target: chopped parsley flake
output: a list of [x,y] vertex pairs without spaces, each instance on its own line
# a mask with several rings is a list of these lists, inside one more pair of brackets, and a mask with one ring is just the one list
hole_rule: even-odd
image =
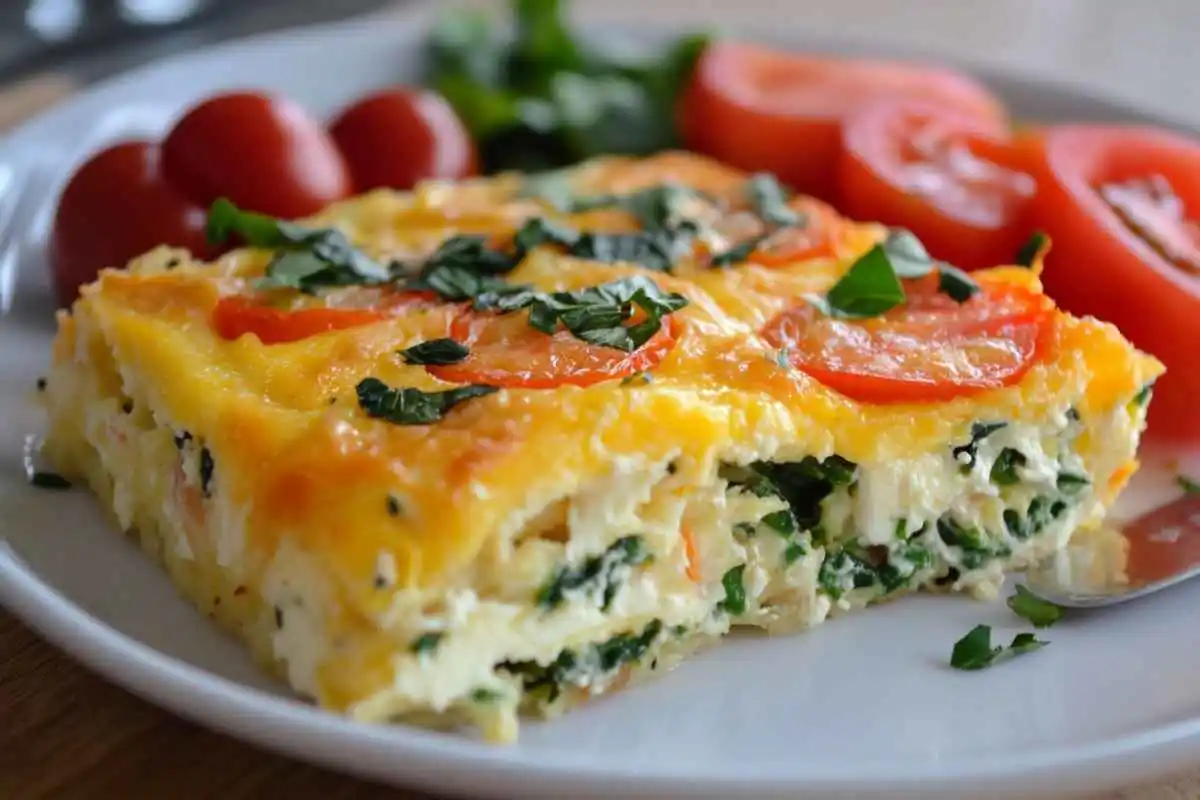
[[971,671],[985,669],[1013,656],[1034,651],[1046,645],[1048,642],[1039,641],[1033,633],[1018,633],[1007,648],[1000,646],[993,647],[991,643],[991,627],[986,625],[978,625],[955,644],[952,652],[950,664],[953,668]]
[[747,607],[743,577],[746,564],[742,564],[731,568],[723,575],[722,584],[725,594],[724,598],[717,607],[734,617],[745,613]]
[[439,421],[454,407],[468,400],[492,394],[500,390],[496,387],[481,385],[469,385],[443,391],[427,392],[409,387],[396,389],[373,377],[363,378],[356,387],[359,406],[368,416],[403,425],[424,425]]
[[570,593],[599,593],[601,611],[608,609],[620,588],[620,578],[630,568],[642,565],[650,560],[651,556],[646,550],[641,536],[626,536],[616,541],[601,554],[588,557],[579,567],[559,566],[551,580],[539,591],[536,599],[539,607],[550,610],[560,607]]
[[1020,452],[1011,448],[1004,448],[997,457],[990,472],[990,481],[999,486],[1011,486],[1020,483],[1020,478],[1017,469],[1026,465],[1028,459]]
[[964,445],[957,446],[952,449],[952,456],[960,466],[960,470],[965,473],[969,472],[975,465],[977,454],[977,449],[981,441],[993,433],[1002,429],[1007,426],[1007,422],[973,422],[971,428],[970,441]]
[[1035,627],[1042,628],[1049,627],[1058,621],[1063,615],[1064,611],[1062,607],[1036,596],[1023,585],[1017,585],[1015,594],[1008,598],[1007,605],[1014,613],[1032,623]]
[[444,636],[444,632],[429,632],[415,638],[410,646],[410,651],[419,656],[426,656],[434,653]]

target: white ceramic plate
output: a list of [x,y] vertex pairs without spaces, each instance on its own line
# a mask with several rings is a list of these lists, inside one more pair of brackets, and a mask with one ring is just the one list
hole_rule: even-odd
[[[1076,614],[1049,633],[1053,646],[988,672],[960,673],[946,666],[951,644],[975,623],[989,623],[1007,635],[1016,621],[1001,603],[987,605],[956,598],[916,597],[833,622],[808,635],[773,639],[739,636],[665,677],[545,724],[528,724],[519,746],[495,749],[456,735],[352,724],[296,701],[257,672],[246,655],[176,595],[166,578],[132,544],[111,531],[86,492],[50,493],[28,487],[21,466],[22,442],[41,425],[31,400],[35,379],[48,360],[53,308],[42,255],[55,192],[73,165],[107,140],[162,131],[178,109],[213,91],[250,85],[285,92],[324,114],[366,90],[416,76],[421,21],[410,24],[355,23],[252,40],[158,64],[97,87],[19,130],[0,147],[0,314],[0,601],[55,643],[112,680],[195,721],[297,757],[381,780],[445,792],[493,797],[637,797],[690,795],[725,799],[799,796],[951,798],[1039,793],[1055,796],[1130,782],[1200,762],[1200,626],[1194,624],[1200,583],[1101,613]],[[1136,113],[1074,90],[994,73],[987,76],[1023,117],[1146,119]],[[829,50],[829,43],[793,41],[793,45]]]

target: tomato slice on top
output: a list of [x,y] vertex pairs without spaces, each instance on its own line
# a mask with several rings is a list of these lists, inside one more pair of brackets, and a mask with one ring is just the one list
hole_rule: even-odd
[[214,331],[223,339],[234,340],[246,334],[255,334],[264,345],[294,342],[324,333],[372,324],[397,315],[408,309],[437,304],[436,296],[430,292],[401,292],[384,294],[367,307],[336,307],[322,306],[292,309],[273,306],[260,297],[235,295],[223,297],[214,309],[211,320]]
[[1014,384],[1029,370],[1045,347],[1051,327],[1053,305],[1048,298],[1020,287],[996,283],[984,283],[980,292],[962,305],[937,290],[937,277],[906,283],[907,303],[877,318],[854,320],[829,317],[805,301],[780,313],[762,329],[765,341],[786,351],[792,365],[839,393],[861,402],[879,404],[939,402],[972,395]]
[[913,231],[934,256],[969,270],[1011,263],[1030,230],[1026,220],[1037,183],[1021,167],[1021,151],[1013,145],[1004,126],[996,121],[972,117],[913,100],[893,100],[868,105],[850,117],[843,132],[844,148],[838,166],[838,191],[843,212],[853,218],[871,220]]
[[586,343],[564,329],[549,335],[530,326],[527,312],[504,315],[496,315],[466,310],[451,325],[451,337],[469,347],[471,352],[466,359],[456,364],[427,366],[429,373],[444,381],[458,383],[476,383],[508,388],[552,388],[565,385],[585,387],[604,381],[622,378],[655,368],[674,347],[680,332],[680,324],[672,317],[663,318],[661,329],[643,345],[632,352]]

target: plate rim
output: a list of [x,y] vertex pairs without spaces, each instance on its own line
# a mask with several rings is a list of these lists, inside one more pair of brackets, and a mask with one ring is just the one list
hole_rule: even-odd
[[[698,789],[705,796],[794,796],[796,792],[853,791],[875,794],[917,790],[963,797],[1020,779],[1048,787],[1069,776],[1080,783],[1117,775],[1125,782],[1195,765],[1200,752],[1200,715],[1100,741],[996,758],[973,756],[911,769],[891,761],[885,774],[844,767],[827,772],[775,773],[768,777],[706,770],[703,762],[690,771],[630,769],[567,757],[538,763],[536,751],[522,752],[410,726],[372,726],[348,720],[295,699],[275,695],[211,673],[117,630],[69,599],[24,562],[0,531],[0,604],[76,661],[145,700],[200,725],[297,759],[371,778],[395,782],[398,774],[410,785],[442,790],[452,787],[478,794],[485,780],[499,783],[485,790],[498,796],[516,786],[531,793],[540,781],[586,781],[578,789],[596,797],[633,791],[640,795]],[[176,70],[217,57],[236,58],[244,51],[283,46],[296,37],[382,36],[378,13],[333,24],[302,26],[237,38],[166,58],[108,77],[0,137],[0,157],[28,146],[43,132],[70,120],[80,106],[139,82],[166,65]],[[1155,120],[1168,127],[1195,132],[1196,128],[1080,80],[1040,76],[1035,71],[965,59],[921,56],[919,47],[889,47],[897,56],[951,64],[990,79],[1072,95],[1081,101]],[[816,46],[834,52],[878,47],[871,39],[807,34],[797,31],[757,35],[739,28],[737,35],[798,48]],[[432,15],[428,7],[389,12],[385,18],[388,29],[423,23]],[[368,757],[349,763],[338,755],[347,749]]]

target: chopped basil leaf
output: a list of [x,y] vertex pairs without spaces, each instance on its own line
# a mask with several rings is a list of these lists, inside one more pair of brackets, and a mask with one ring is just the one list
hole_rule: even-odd
[[978,444],[988,436],[1006,426],[1007,422],[973,422],[971,428],[971,435],[970,440],[967,444],[954,447],[952,451],[952,456],[962,471],[968,472],[975,466]]
[[798,531],[798,524],[792,512],[788,509],[785,509],[770,513],[762,517],[761,523],[774,531],[780,535],[786,537],[790,536]]
[[986,625],[978,625],[955,644],[951,657],[950,666],[962,670],[980,670],[991,666],[1015,655],[1031,652],[1045,646],[1046,642],[1037,640],[1033,633],[1018,633],[1007,648],[1000,646],[993,647],[991,643],[991,627]]
[[451,338],[440,338],[422,342],[400,351],[402,357],[406,363],[413,365],[446,365],[458,363],[466,359],[470,352],[468,347]]
[[927,250],[917,237],[907,230],[897,229],[891,231],[881,246],[896,276],[903,278],[915,279],[927,276],[933,268],[933,262]]
[[1009,486],[1018,484],[1020,480],[1017,469],[1024,466],[1027,462],[1026,457],[1020,452],[1011,448],[1004,448],[997,457],[990,472],[990,482],[1000,486]]
[[615,208],[623,210],[635,217],[643,228],[650,230],[668,228],[686,219],[688,206],[700,199],[701,195],[695,190],[683,184],[669,182],[621,195],[601,195],[576,199],[570,206],[570,210],[575,213],[603,208]]
[[1049,248],[1050,240],[1046,233],[1039,231],[1035,231],[1016,253],[1014,261],[1015,265],[1031,269],[1037,260],[1044,257]]
[[946,263],[939,263],[937,267],[939,276],[939,291],[961,304],[966,302],[980,291],[979,285],[964,272]]
[[428,632],[416,638],[410,645],[410,651],[419,656],[431,655],[437,648],[444,636],[443,632]]
[[392,388],[376,378],[368,377],[359,382],[356,388],[359,406],[368,416],[403,425],[424,425],[438,421],[455,406],[470,399],[485,396],[500,391],[496,387],[481,385],[469,385],[443,391],[425,392],[415,388]]
[[416,274],[405,283],[407,289],[434,291],[444,300],[455,302],[472,299],[481,294],[508,289],[509,285],[501,276],[515,269],[527,252],[518,239],[515,253],[491,247],[485,236],[463,235],[449,238],[417,269],[401,264],[395,265],[394,270],[400,273]]
[[45,471],[34,471],[29,476],[29,483],[34,486],[39,488],[55,490],[63,490],[70,489],[73,485],[64,477],[56,473]]
[[724,267],[744,262],[750,257],[769,234],[753,237],[737,244],[733,245],[726,251],[713,255],[710,260],[710,265],[716,267]]
[[1090,484],[1088,476],[1069,473],[1065,472],[1061,472],[1057,477],[1056,482],[1056,488],[1061,492],[1065,494],[1073,494],[1077,493]]
[[626,569],[647,563],[651,558],[640,536],[626,536],[616,541],[601,554],[589,557],[578,567],[560,566],[547,584],[540,589],[537,595],[537,604],[544,609],[552,610],[560,606],[567,598],[568,593],[599,592],[601,610],[607,611],[621,586],[619,579]]
[[1181,474],[1177,476],[1177,482],[1181,489],[1187,494],[1195,494],[1200,493],[1200,482],[1197,481],[1187,476]]
[[853,318],[862,318],[878,316],[903,303],[907,297],[883,245],[877,245],[857,260],[824,297],[825,307],[821,309],[832,315]]
[[1036,627],[1041,628],[1049,627],[1063,617],[1064,609],[1033,594],[1023,585],[1017,585],[1015,594],[1008,598],[1007,605],[1014,613],[1028,621]]
[[821,524],[821,503],[840,486],[852,486],[857,476],[857,465],[837,455],[832,455],[823,460],[808,456],[798,462],[758,462],[752,465],[757,482],[742,482],[751,491],[762,496],[778,496],[786,501],[800,530],[812,531]]
[[388,269],[352,245],[342,232],[335,229],[314,229],[240,209],[227,199],[222,198],[214,201],[208,216],[206,232],[211,243],[220,244],[237,234],[250,246],[277,250],[276,254],[267,267],[264,277],[255,282],[258,289],[289,288],[309,292],[321,287],[384,283],[389,279]]
[[726,597],[718,604],[719,608],[732,616],[736,616],[746,612],[746,599],[743,581],[743,575],[746,565],[742,564],[729,569],[722,578],[722,584]]
[[798,225],[801,221],[801,215],[789,207],[787,193],[774,175],[767,173],[757,173],[748,180],[745,189],[747,197],[756,215],[766,223],[773,226],[782,227]]

